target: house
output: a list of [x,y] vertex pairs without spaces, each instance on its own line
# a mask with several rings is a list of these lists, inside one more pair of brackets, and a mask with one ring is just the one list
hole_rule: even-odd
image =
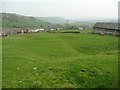
[[39,32],[42,32],[46,30],[43,28],[38,29],[41,31]]
[[6,32],[0,31],[0,37],[7,37],[8,36]]
[[120,35],[120,28],[118,28],[118,23],[112,23],[100,22],[101,23],[96,23],[93,27],[93,33],[98,34],[102,34],[100,33],[105,34],[116,35]]
[[82,30],[85,28],[80,27],[77,29]]

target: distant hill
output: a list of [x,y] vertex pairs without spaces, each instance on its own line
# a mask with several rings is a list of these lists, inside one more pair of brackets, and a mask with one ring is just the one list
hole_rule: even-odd
[[33,17],[24,16],[16,14],[8,13],[2,13],[2,27],[5,28],[3,27],[7,28],[5,27],[10,28],[32,28],[45,27],[51,25],[50,23],[40,20],[37,19]]
[[59,17],[36,17],[37,19],[47,22],[55,24],[63,24],[67,23],[67,19],[66,19]]

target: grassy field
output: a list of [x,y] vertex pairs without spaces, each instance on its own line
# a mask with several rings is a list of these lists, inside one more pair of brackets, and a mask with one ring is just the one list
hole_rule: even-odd
[[90,34],[86,34],[58,33],[46,33],[42,32],[44,33],[33,34],[15,35],[9,37],[3,38],[3,88],[113,88],[117,87],[118,75],[118,38],[114,36],[108,36],[110,35],[103,36]]
[[0,90],[2,87],[2,38],[0,38]]

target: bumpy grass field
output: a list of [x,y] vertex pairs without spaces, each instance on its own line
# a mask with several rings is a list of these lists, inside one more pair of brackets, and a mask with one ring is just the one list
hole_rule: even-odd
[[2,60],[3,66],[2,65],[3,75],[3,88],[113,88],[117,87],[118,78],[118,38],[114,36],[108,36],[110,35],[103,36],[90,34],[86,34],[58,33],[37,33],[39,34],[34,34],[14,35],[9,37],[3,38],[3,62]]

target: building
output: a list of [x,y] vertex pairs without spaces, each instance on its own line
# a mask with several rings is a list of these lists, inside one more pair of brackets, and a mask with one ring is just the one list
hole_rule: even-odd
[[118,23],[107,23],[99,22],[101,23],[96,23],[93,27],[93,33],[98,34],[102,34],[100,33],[105,34],[116,35],[120,35],[120,28],[118,28]]
[[8,36],[6,32],[0,31],[0,37],[7,37]]

